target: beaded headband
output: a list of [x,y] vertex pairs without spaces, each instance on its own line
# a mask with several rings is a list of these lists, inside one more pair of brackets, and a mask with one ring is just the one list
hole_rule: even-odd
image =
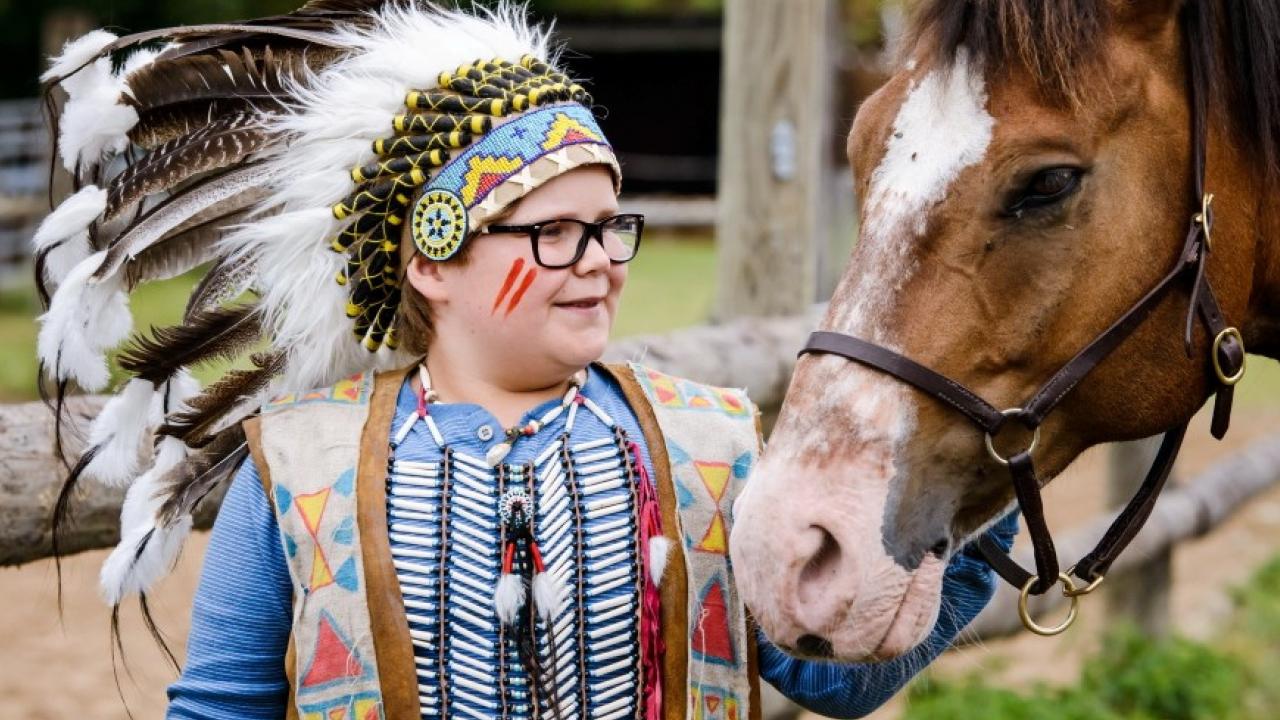
[[411,225],[412,236],[419,251],[433,260],[447,260],[459,251],[467,235],[483,226],[506,207],[553,177],[587,164],[604,164],[612,170],[616,188],[621,175],[614,153],[588,109],[576,104],[564,104],[530,111],[498,127],[446,164],[428,184],[413,210]]
[[[354,321],[352,331],[368,351],[397,346],[395,320],[401,297],[399,266],[401,227],[409,204],[413,204],[410,232],[417,249],[430,259],[444,261],[458,253],[468,234],[546,181],[583,165],[604,164],[612,170],[617,191],[622,176],[615,155],[587,107],[592,100],[583,88],[538,58],[526,54],[517,64],[504,60],[478,61],[439,75],[437,90],[407,92],[404,103],[408,111],[392,118],[395,135],[374,141],[373,150],[380,160],[350,170],[357,189],[331,208],[335,218],[349,222],[332,242],[331,250],[347,254],[346,268],[335,276],[338,283],[349,288],[346,315]],[[418,188],[425,188],[415,203],[411,198]]]

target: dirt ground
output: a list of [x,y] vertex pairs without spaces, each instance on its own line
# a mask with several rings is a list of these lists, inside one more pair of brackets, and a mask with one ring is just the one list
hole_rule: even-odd
[[[165,704],[164,688],[175,676],[144,629],[135,605],[123,611],[121,625],[129,674],[118,663],[118,693],[109,640],[109,613],[96,594],[96,575],[106,551],[76,555],[63,563],[63,619],[57,612],[56,575],[51,561],[0,570],[0,638],[0,720],[69,718],[124,719],[127,706],[135,719],[162,717]],[[1231,610],[1226,589],[1245,580],[1260,563],[1280,551],[1280,492],[1280,487],[1253,502],[1210,536],[1179,547],[1175,555],[1175,584],[1171,603],[1176,630],[1193,637],[1209,638]],[[1073,683],[1082,657],[1088,653],[1105,627],[1101,601],[1092,597],[1079,624],[1065,636],[1051,640],[1027,635],[963,648],[949,653],[936,664],[942,673],[964,675],[979,671],[1011,686],[1041,680],[1056,683]],[[1210,439],[1204,414],[1195,420],[1176,473],[1187,478],[1217,459],[1280,427],[1280,409],[1246,397],[1237,411],[1231,435],[1221,444]],[[1104,452],[1095,448],[1045,491],[1051,527],[1064,530],[1100,512],[1104,503]],[[153,611],[180,658],[183,652],[190,604],[207,539],[200,533],[189,544],[177,568],[152,597]],[[875,715],[876,720],[891,720],[901,713],[900,698]]]

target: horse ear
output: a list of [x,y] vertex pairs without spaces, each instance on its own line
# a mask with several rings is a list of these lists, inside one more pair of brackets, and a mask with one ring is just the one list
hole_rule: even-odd
[[1113,18],[1119,26],[1142,37],[1150,37],[1154,34],[1166,29],[1177,21],[1178,15],[1187,0],[1109,0]]

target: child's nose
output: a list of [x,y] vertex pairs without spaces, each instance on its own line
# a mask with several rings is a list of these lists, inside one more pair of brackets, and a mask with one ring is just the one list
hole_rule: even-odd
[[607,270],[611,263],[602,243],[598,237],[593,237],[588,241],[582,256],[574,266],[575,273],[583,275]]

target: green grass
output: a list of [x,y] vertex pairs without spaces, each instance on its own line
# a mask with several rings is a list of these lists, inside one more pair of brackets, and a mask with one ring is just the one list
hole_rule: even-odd
[[1086,663],[1077,686],[1062,688],[1038,686],[1022,693],[990,686],[978,675],[959,681],[942,681],[926,678],[912,686],[904,720],[960,720],[977,717],[986,720],[1272,720],[1280,707],[1280,555],[1275,558],[1234,594],[1235,610],[1229,625],[1210,645],[1176,637],[1158,641],[1148,640],[1129,628],[1111,633],[1100,652]]
[[[642,251],[633,263],[615,327],[614,337],[660,332],[703,322],[709,315],[714,290],[715,252],[711,238],[675,238],[656,233],[646,239]],[[26,284],[0,290],[0,402],[20,402],[36,398],[37,361],[35,351],[37,329],[34,319],[40,311],[33,286]],[[189,292],[199,276],[193,273],[175,279],[140,286],[130,299],[135,328],[144,329],[172,324],[180,320]],[[196,376],[206,382],[222,374],[224,367],[197,368]]]
[[715,289],[716,257],[712,239],[677,238],[660,236],[651,239],[647,235],[640,252],[632,263],[614,329],[613,337],[660,332],[702,323],[709,317]]

